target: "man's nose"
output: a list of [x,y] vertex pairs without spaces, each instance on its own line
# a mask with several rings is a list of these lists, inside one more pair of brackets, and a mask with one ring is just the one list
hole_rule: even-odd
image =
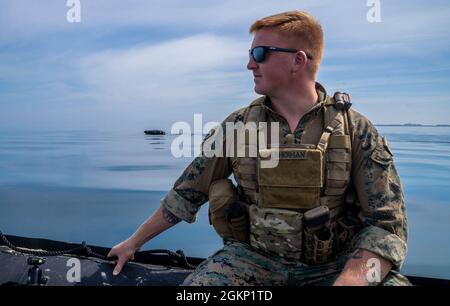
[[249,60],[247,65],[247,69],[249,70],[253,70],[257,68],[257,64],[250,55],[249,57]]

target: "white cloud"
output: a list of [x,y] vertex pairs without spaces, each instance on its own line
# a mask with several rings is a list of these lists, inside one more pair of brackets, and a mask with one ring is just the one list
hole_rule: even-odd
[[[305,9],[319,18],[323,25],[326,39],[325,61],[319,76],[330,89],[345,90],[360,96],[377,96],[377,91],[393,95],[392,87],[399,85],[398,95],[414,95],[422,86],[424,94],[431,96],[436,84],[446,81],[450,62],[442,56],[435,59],[434,55],[448,53],[450,21],[447,17],[450,11],[445,1],[435,0],[425,3],[413,3],[406,1],[382,1],[382,24],[369,24],[366,19],[366,0],[337,1],[288,1],[250,0],[246,1],[172,0],[143,1],[82,0],[82,24],[68,24],[65,18],[67,8],[63,0],[33,1],[17,0],[0,2],[0,77],[0,82],[14,85],[0,93],[2,101],[26,101],[28,106],[35,105],[28,113],[53,113],[52,118],[69,117],[76,125],[77,119],[112,117],[111,122],[122,120],[145,122],[148,118],[169,121],[192,117],[191,113],[201,111],[219,121],[230,111],[248,102],[255,96],[250,74],[245,68],[251,37],[247,32],[250,24],[257,18],[289,9]],[[10,103],[6,109],[16,114],[22,114],[21,106]],[[418,66],[413,69],[407,60],[393,61],[414,58]],[[128,41],[126,35],[140,34],[139,39]],[[427,116],[431,119],[437,109],[432,107]],[[404,104],[397,99],[391,99],[392,103]],[[58,119],[58,124],[64,124],[64,119]],[[404,112],[405,116],[414,112]]]
[[80,67],[82,75],[89,88],[98,95],[110,101],[114,100],[120,103],[136,103],[149,102],[158,104],[163,102],[165,107],[172,105],[194,104],[200,102],[204,103],[221,94],[231,93],[239,88],[239,81],[246,77],[245,67],[249,42],[237,41],[229,38],[206,34],[193,36],[169,41],[158,44],[137,46],[122,50],[102,52],[89,55],[81,61]]

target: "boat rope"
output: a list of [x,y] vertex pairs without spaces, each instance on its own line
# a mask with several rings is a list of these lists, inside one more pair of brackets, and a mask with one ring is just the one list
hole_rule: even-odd
[[85,241],[83,241],[81,246],[75,247],[70,249],[57,251],[51,251],[31,249],[18,247],[12,244],[0,230],[0,236],[6,246],[15,251],[21,253],[25,254],[45,257],[54,256],[59,256],[67,254],[71,254],[76,253],[81,251],[85,251],[87,255],[91,255],[98,258],[106,260],[107,258],[106,256],[102,255],[91,250],[91,248],[87,245]]
[[[72,254],[84,251],[87,255],[99,258],[105,260],[111,260],[112,258],[103,255],[95,252],[83,241],[81,245],[70,249],[57,251],[53,251],[30,249],[26,248],[18,247],[12,244],[0,230],[0,237],[3,241],[6,246],[15,251],[24,254],[39,256],[44,257],[55,256],[59,256],[67,254]],[[154,254],[167,254],[170,258],[175,264],[182,264],[186,267],[190,269],[195,269],[196,267],[188,262],[187,258],[182,250],[178,250],[175,252],[169,250],[161,249],[154,250],[149,250],[144,252]]]
[[164,253],[170,256],[175,263],[180,263],[180,262],[185,266],[191,269],[195,269],[197,267],[196,266],[189,263],[187,259],[187,258],[182,250],[178,250],[175,252],[169,250],[161,249],[155,249],[157,250],[152,250],[144,251],[149,253],[156,254]]

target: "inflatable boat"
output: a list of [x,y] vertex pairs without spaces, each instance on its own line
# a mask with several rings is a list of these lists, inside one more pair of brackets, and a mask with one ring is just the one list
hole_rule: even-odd
[[[0,231],[0,286],[176,286],[181,285],[184,280],[205,258],[188,257],[180,250],[174,252],[164,249],[143,251],[135,253],[135,260],[125,265],[121,273],[116,276],[111,275],[114,267],[111,263],[111,259],[106,257],[110,248],[88,245],[84,242],[80,244],[75,244],[45,239],[31,238],[8,235],[3,235]],[[412,276],[407,276],[413,285],[450,286],[450,280]]]
[[152,250],[137,252],[134,261],[127,264],[119,275],[113,277],[112,273],[114,265],[110,263],[112,259],[106,258],[110,248],[90,246],[84,243],[80,244],[74,244],[51,240],[30,238],[0,234],[0,286],[175,286],[180,285],[183,281],[203,259],[201,258],[186,257],[182,251]]

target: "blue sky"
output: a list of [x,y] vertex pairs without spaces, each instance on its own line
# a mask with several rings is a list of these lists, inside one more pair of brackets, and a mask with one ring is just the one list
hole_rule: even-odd
[[298,9],[309,11],[319,19],[325,31],[325,54],[318,78],[331,95],[335,90],[346,91],[352,95],[354,108],[365,114],[375,123],[398,123],[449,124],[450,120],[450,6],[447,0],[414,1],[398,0],[381,0],[381,23],[369,23],[365,17],[369,9],[365,0],[335,1],[231,0],[223,1],[201,0],[190,1],[184,0],[145,1],[81,0],[81,23],[68,23],[66,19],[67,8],[65,0],[28,1],[20,0],[0,0],[0,130],[25,129],[52,130],[105,129],[138,130],[157,128],[169,129],[175,121],[193,122],[193,113],[202,113],[205,121],[221,121],[232,111],[249,103],[255,98],[252,78],[246,67],[252,37],[248,32],[249,25],[258,18],[287,10]]

